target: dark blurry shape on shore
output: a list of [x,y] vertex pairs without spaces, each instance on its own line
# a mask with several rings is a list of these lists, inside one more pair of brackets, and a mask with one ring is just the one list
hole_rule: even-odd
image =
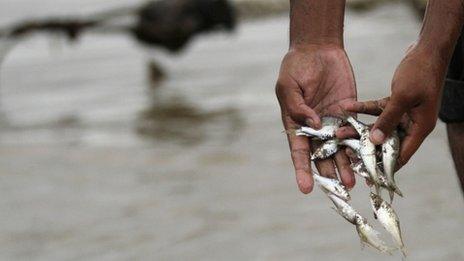
[[145,44],[152,45],[160,45],[172,51],[177,51],[183,48],[189,41],[194,36],[200,33],[220,29],[233,30],[235,27],[235,14],[231,5],[225,0],[168,0],[151,2],[138,11],[138,22],[133,31],[139,41]]
[[[42,20],[22,21],[0,30],[0,38],[18,40],[31,34],[39,32],[52,33],[62,33],[71,40],[75,40],[83,33],[90,30],[105,33],[130,33],[139,42],[149,46],[158,46],[174,52],[180,51],[192,38],[201,33],[225,29],[230,31],[234,29],[236,20],[234,9],[227,0],[163,0],[159,1],[152,1],[140,7],[128,8],[121,8],[105,12],[85,18],[49,18]],[[127,16],[135,16],[136,23],[131,25],[110,24],[116,19]]]

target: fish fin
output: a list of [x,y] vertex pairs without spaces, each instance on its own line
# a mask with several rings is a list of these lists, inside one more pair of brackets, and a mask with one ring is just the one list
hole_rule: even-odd
[[332,193],[330,191],[321,186],[319,186],[322,191],[327,194]]
[[331,209],[333,209],[338,215],[342,215],[340,211],[335,207],[332,206]]
[[388,190],[390,199],[390,204],[394,203],[393,202],[395,192],[391,190]]
[[374,182],[375,190],[376,194],[380,196],[381,194],[381,189],[379,184],[375,183]]
[[404,197],[402,192],[401,191],[396,185],[396,183],[393,188],[395,193],[399,195],[400,197]]
[[400,250],[402,254],[403,255],[402,260],[405,260],[407,257],[407,252],[405,247],[404,246],[400,248]]
[[284,133],[288,135],[295,136],[306,136],[308,135],[303,132],[298,128],[291,128],[287,130],[283,130],[282,133]]

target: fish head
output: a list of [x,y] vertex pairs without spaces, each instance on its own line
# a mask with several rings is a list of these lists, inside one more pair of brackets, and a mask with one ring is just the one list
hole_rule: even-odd
[[337,182],[337,184],[334,188],[338,195],[342,196],[344,200],[350,200],[351,198],[345,187],[341,182]]
[[357,225],[361,225],[366,223],[368,221],[359,214],[355,214],[355,222]]

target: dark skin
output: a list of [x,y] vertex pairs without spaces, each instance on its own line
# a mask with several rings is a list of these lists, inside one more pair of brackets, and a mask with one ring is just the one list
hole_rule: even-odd
[[462,143],[464,140],[464,123],[452,123],[447,125],[448,136],[451,153],[452,153],[454,162],[456,168],[462,191],[464,194],[464,156],[463,158],[464,152],[464,147]]
[[[391,85],[392,93],[390,97],[377,101],[357,102],[355,83],[350,63],[343,47],[343,21],[345,0],[295,0],[291,1],[290,49],[283,61],[276,90],[281,108],[283,122],[286,129],[291,130],[300,125],[308,125],[315,128],[320,128],[320,117],[325,115],[342,116],[342,109],[356,113],[365,113],[379,116],[372,128],[370,138],[376,144],[381,144],[398,125],[402,124],[407,134],[402,143],[399,160],[400,165],[406,164],[436,124],[441,94],[447,67],[464,21],[464,6],[462,0],[430,0],[418,41],[410,47],[405,57],[396,70]],[[298,185],[302,193],[309,193],[314,187],[308,158],[311,152],[311,142],[306,138],[289,135],[288,137]],[[337,168],[343,183],[350,188],[354,185],[354,179],[346,152],[339,152],[334,159],[319,162],[315,164],[322,176],[335,177]],[[339,130],[337,136],[342,138],[354,136],[354,130],[347,127]]]
[[[301,125],[307,125],[317,128],[321,127],[321,115],[342,115],[341,109],[339,105],[341,101],[355,101],[357,97],[354,77],[349,60],[343,48],[343,22],[345,2],[341,0],[327,1],[304,1],[296,0],[291,2],[291,9],[290,50],[283,60],[276,88],[276,93],[281,107],[283,124],[287,130],[292,130]],[[302,193],[310,193],[314,187],[309,159],[311,152],[310,140],[305,137],[299,137],[289,134],[288,138],[298,186]],[[336,169],[337,167],[341,180],[349,187],[353,187],[355,181],[348,156],[343,152],[339,152],[332,160],[317,161],[316,167],[321,175],[328,177],[337,178]],[[308,23],[314,25],[309,27]]]

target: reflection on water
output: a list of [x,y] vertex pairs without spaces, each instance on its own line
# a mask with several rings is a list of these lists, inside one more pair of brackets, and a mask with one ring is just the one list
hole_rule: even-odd
[[221,140],[228,141],[236,137],[243,126],[243,121],[237,109],[231,107],[218,109],[209,111],[198,108],[190,104],[185,99],[176,97],[169,100],[161,101],[152,103],[151,107],[142,112],[138,118],[137,127],[137,132],[144,137],[160,140],[164,140],[178,142],[187,145],[194,145],[211,138],[217,138]]

